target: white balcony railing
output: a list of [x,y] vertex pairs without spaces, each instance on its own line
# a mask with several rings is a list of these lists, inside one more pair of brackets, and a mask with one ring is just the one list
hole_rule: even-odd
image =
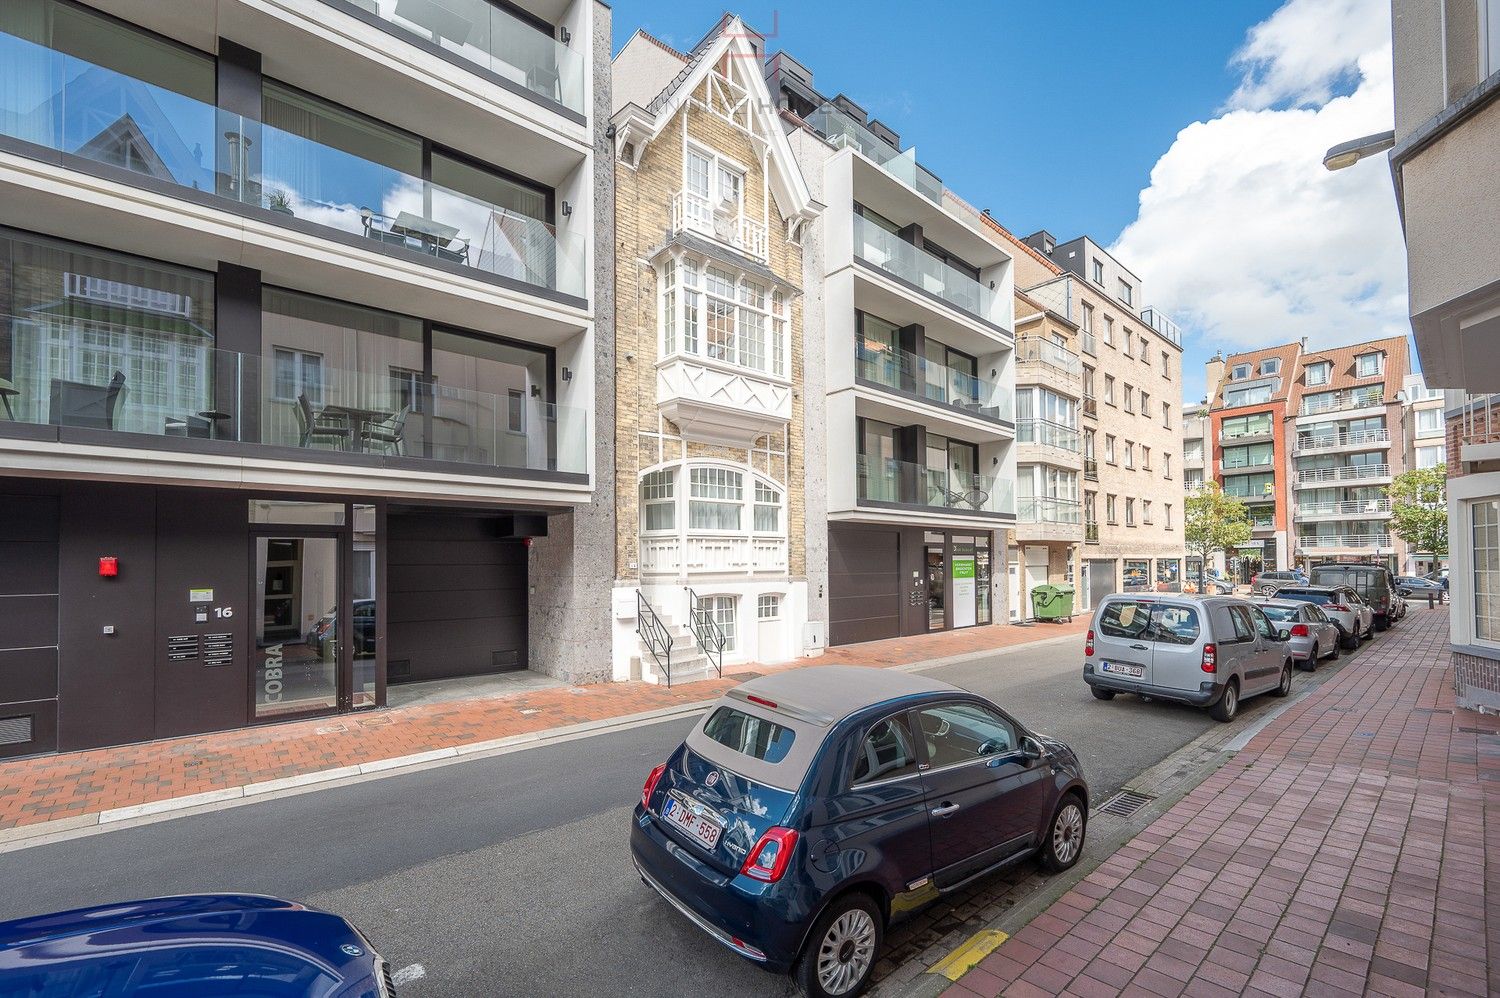
[[1381,405],[1384,399],[1384,387],[1379,384],[1356,389],[1323,394],[1304,398],[1300,410],[1299,415],[1308,415],[1345,410],[1366,408]]
[[1298,517],[1327,516],[1334,515],[1354,518],[1390,516],[1391,508],[1391,499],[1372,499],[1366,500],[1312,502],[1298,503],[1297,512]]
[[743,205],[732,202],[722,202],[716,206],[708,197],[684,190],[673,194],[671,206],[671,222],[673,231],[691,231],[725,243],[758,260],[768,261],[767,229],[765,225],[743,214]]
[[1392,547],[1391,535],[1383,533],[1375,534],[1365,534],[1340,534],[1309,536],[1298,536],[1296,545],[1305,550],[1352,549],[1370,549]]
[[1350,465],[1332,468],[1300,470],[1298,476],[1298,484],[1356,481],[1391,477],[1390,465],[1381,464]]
[[646,537],[641,540],[641,572],[646,575],[734,574],[752,575],[767,573],[785,573],[788,565],[788,546],[785,538],[773,538],[690,534],[686,536]]
[[1020,338],[1016,345],[1016,361],[1021,364],[1037,364],[1045,366],[1069,378],[1077,378],[1081,376],[1081,360],[1078,354],[1051,340],[1030,336]]
[[1387,444],[1391,441],[1388,429],[1383,429],[1347,432],[1300,438],[1295,445],[1294,453],[1309,453],[1353,446]]

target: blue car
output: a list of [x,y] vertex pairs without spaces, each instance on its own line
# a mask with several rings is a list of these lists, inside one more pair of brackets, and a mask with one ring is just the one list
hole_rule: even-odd
[[729,949],[776,972],[792,972],[801,991],[815,997],[856,995],[867,986],[888,923],[1003,867],[1034,856],[1053,872],[1076,864],[1083,847],[1089,795],[1078,759],[1067,746],[1031,731],[984,698],[935,680],[894,671],[851,667],[814,667],[758,678],[726,693],[667,761],[649,773],[629,831],[633,858],[640,876],[686,918]]
[[387,998],[394,994],[386,964],[355,927],[338,916],[286,901],[257,895],[211,894],[168,897],[93,907],[0,923],[0,995],[23,995],[32,998],[147,996],[151,998],[214,998],[231,995],[277,998]]

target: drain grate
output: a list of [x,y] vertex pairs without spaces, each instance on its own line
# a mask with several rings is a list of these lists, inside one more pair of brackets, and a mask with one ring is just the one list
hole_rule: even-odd
[[1121,817],[1129,817],[1153,800],[1156,796],[1129,790],[1122,790],[1100,807],[1101,812]]

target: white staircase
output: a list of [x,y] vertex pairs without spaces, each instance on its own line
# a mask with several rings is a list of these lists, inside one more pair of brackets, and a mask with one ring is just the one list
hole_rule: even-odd
[[[670,686],[676,686],[718,677],[718,672],[699,644],[689,627],[675,622],[671,614],[656,608],[656,614],[671,638],[670,653]],[[645,639],[638,634],[636,654],[631,657],[631,678],[653,684],[668,684],[665,656],[660,666]]]

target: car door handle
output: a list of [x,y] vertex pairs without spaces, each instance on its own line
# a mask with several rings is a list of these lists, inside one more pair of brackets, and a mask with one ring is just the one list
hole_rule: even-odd
[[1133,644],[1129,647],[1134,650],[1148,650],[1148,646],[1144,644],[1136,643],[1138,644]]
[[960,809],[960,805],[949,803],[932,808],[930,812],[933,817],[945,817],[950,815]]

